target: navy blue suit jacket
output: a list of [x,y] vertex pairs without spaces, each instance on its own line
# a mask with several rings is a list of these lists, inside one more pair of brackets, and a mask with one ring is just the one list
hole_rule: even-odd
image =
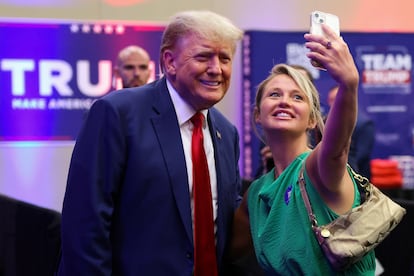
[[[193,243],[190,195],[185,159],[177,117],[166,84],[166,80],[163,78],[145,86],[113,92],[95,102],[91,108],[80,132],[72,156],[62,213],[62,256],[59,268],[59,275],[170,275],[184,276],[192,275],[194,250]],[[238,166],[239,150],[239,140],[236,128],[221,114],[215,108],[210,108],[208,118],[208,123],[212,137],[216,162],[218,199],[217,232],[217,253],[219,266],[221,267],[223,254],[229,235],[230,228],[234,211],[239,201],[240,178]]]

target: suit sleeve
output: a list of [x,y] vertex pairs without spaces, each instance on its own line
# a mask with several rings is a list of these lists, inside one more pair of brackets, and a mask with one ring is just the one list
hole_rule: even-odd
[[112,262],[110,236],[111,222],[114,206],[114,200],[117,195],[122,177],[121,169],[124,164],[125,142],[119,113],[104,100],[98,100],[91,108],[81,130],[75,145],[71,160],[62,212],[62,257],[58,275],[111,275],[112,269]]

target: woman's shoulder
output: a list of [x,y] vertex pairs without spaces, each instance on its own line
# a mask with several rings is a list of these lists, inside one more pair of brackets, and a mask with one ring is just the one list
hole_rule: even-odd
[[257,195],[263,186],[270,181],[270,175],[272,175],[274,170],[274,168],[267,173],[262,175],[258,178],[254,180],[253,180],[248,189],[248,194],[250,195],[254,194]]

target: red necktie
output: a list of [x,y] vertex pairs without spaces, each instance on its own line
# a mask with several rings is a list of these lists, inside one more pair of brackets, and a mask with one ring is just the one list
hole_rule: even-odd
[[211,190],[209,172],[205,151],[204,152],[202,125],[203,125],[204,117],[202,113],[198,112],[190,119],[194,126],[192,137],[192,150],[193,172],[193,187],[194,209],[194,225],[195,261],[194,276],[213,276],[217,275],[217,267],[214,230],[213,213]]

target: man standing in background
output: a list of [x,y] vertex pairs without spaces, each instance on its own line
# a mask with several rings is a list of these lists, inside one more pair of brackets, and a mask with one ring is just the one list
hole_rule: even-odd
[[[116,63],[114,67],[114,88],[117,89],[135,87],[143,85],[147,83],[149,79],[151,73],[149,64],[150,62],[150,57],[147,51],[141,47],[135,45],[131,45],[124,48],[119,52]],[[121,81],[122,85],[119,85]]]

